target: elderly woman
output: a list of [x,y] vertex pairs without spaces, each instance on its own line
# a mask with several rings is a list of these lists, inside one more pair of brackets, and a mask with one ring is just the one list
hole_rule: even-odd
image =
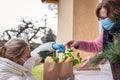
[[65,51],[65,47],[61,44],[58,44],[51,42],[44,44],[41,45],[37,48],[31,52],[29,43],[24,39],[20,38],[14,38],[10,40],[4,45],[6,46],[2,47],[0,54],[3,57],[0,57],[0,80],[36,80],[32,74],[31,72],[33,67],[38,64],[40,64],[41,58],[38,54],[38,52],[46,50],[52,51],[57,50],[60,52],[64,52]]

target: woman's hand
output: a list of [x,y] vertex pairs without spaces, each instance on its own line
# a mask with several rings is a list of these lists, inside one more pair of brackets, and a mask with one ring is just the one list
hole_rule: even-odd
[[92,61],[98,56],[98,53],[94,53],[94,55],[86,57],[82,60],[83,64],[78,68],[80,69],[88,69],[91,65]]
[[77,41],[70,40],[72,41],[69,41],[64,45],[69,49],[73,48],[71,47],[78,48],[79,46],[79,42]]
[[[100,54],[96,53],[92,56],[89,56],[83,59],[82,62],[84,63],[77,69],[88,69],[91,65],[92,61]],[[98,64],[105,64],[107,61],[108,63],[108,61],[104,59]]]
[[93,60],[91,56],[89,56],[87,57],[82,60],[83,64],[78,68],[80,69],[88,69],[90,67],[92,60]]

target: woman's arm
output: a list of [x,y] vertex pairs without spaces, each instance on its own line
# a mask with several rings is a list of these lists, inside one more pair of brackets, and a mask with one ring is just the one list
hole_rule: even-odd
[[6,80],[27,80],[23,77],[17,76],[13,76],[8,79]]
[[42,59],[40,55],[38,53],[41,51],[49,50],[50,51],[54,51],[54,49],[52,47],[53,42],[48,42],[50,43],[46,43],[41,45],[36,48],[31,52],[31,56],[35,59],[36,65],[40,64],[40,62]]
[[77,49],[82,50],[87,52],[91,52],[94,53],[102,51],[103,47],[103,31],[96,40],[90,41],[79,41],[79,47],[75,49]]

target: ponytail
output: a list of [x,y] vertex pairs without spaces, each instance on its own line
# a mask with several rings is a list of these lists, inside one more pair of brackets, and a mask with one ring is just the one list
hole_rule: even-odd
[[5,57],[6,48],[3,46],[4,47],[0,47],[0,57]]

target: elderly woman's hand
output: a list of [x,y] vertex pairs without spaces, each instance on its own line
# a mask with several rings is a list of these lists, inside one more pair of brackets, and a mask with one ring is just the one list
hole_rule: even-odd
[[58,53],[63,52],[65,52],[65,46],[63,44],[59,44],[53,43],[52,46],[52,48],[58,51]]

